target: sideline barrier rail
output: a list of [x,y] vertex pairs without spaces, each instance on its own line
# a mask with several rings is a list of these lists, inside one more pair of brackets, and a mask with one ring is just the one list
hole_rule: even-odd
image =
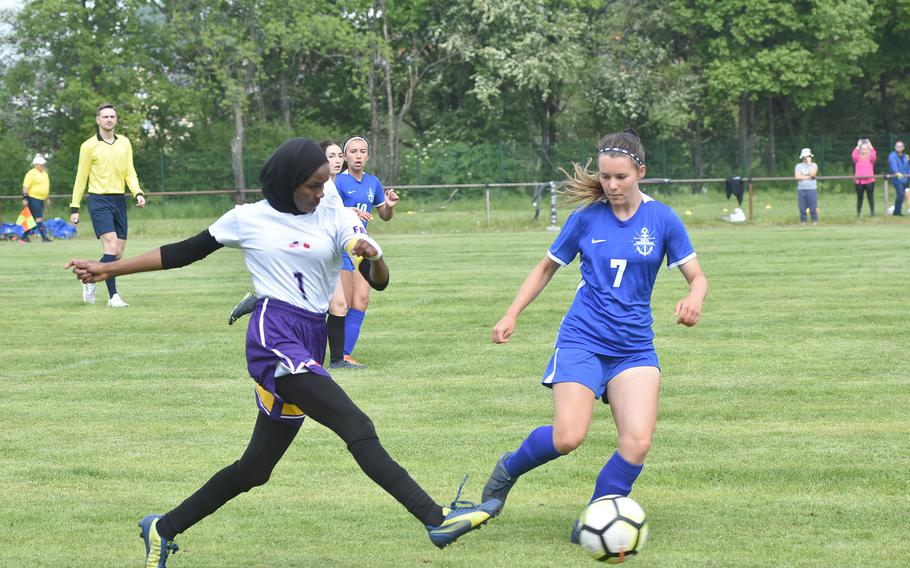
[[[557,189],[562,186],[563,180],[557,181],[503,183],[439,184],[409,185],[400,185],[390,186],[397,190],[435,190],[439,189],[460,190],[484,190],[486,223],[491,224],[491,190],[506,188],[536,188],[533,203],[535,210],[534,219],[539,217],[541,197],[544,191],[550,191],[550,221],[549,230],[557,230],[556,215]],[[232,189],[185,191],[144,192],[148,197],[231,195],[261,193],[261,188],[236,190]],[[639,182],[640,184],[653,185],[725,183],[729,178],[670,178],[646,177]],[[753,191],[752,185],[756,182],[796,182],[792,176],[765,177],[756,177],[750,178],[738,176],[746,186],[749,198],[748,210],[748,219],[753,220],[753,207],[752,203]],[[856,179],[854,175],[842,175],[838,176],[818,176],[817,181],[850,180]],[[0,195],[0,201],[22,199],[21,195]],[[879,174],[872,177],[886,181],[897,176],[890,174]],[[888,183],[884,187],[884,200],[888,202]]]

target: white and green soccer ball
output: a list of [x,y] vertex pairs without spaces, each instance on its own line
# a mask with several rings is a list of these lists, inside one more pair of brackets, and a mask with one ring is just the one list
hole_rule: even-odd
[[648,537],[648,525],[645,513],[641,506],[629,497],[617,495],[609,495],[593,500],[579,518],[579,542],[583,549],[593,556],[597,560],[613,564],[623,562],[626,558],[636,555],[644,546]]

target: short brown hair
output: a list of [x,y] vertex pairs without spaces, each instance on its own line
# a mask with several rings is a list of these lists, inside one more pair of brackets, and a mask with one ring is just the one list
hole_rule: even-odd
[[116,113],[116,109],[113,104],[109,103],[102,103],[97,106],[96,111],[96,116],[100,114],[101,112],[102,111],[109,108],[114,110]]

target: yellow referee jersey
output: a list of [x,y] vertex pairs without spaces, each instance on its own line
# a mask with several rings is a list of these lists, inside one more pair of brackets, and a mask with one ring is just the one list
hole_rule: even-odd
[[48,197],[50,185],[47,171],[40,171],[33,167],[25,176],[23,182],[23,186],[24,192],[34,199],[44,200]]
[[79,208],[87,183],[89,194],[123,194],[127,185],[134,196],[142,193],[134,166],[131,142],[124,136],[115,135],[113,143],[108,143],[98,134],[84,141],[80,148],[78,169],[74,186],[71,207]]

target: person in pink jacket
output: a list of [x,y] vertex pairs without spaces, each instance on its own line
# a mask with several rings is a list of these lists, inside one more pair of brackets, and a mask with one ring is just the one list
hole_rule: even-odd
[[876,151],[868,138],[860,138],[852,153],[852,158],[855,165],[855,184],[857,199],[856,211],[857,219],[860,219],[864,193],[866,194],[869,204],[870,216],[874,216],[874,190],[875,186],[874,169],[874,163],[876,159]]

